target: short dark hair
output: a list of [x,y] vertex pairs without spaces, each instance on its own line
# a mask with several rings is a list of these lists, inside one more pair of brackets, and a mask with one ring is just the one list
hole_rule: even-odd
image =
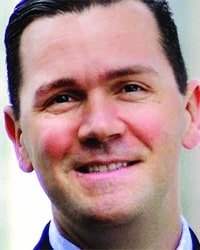
[[[93,5],[107,5],[122,1],[124,0],[22,0],[15,8],[9,20],[5,35],[5,39],[7,67],[8,85],[10,99],[10,103],[12,104],[15,117],[17,121],[20,116],[20,100],[19,95],[22,79],[23,77],[21,67],[19,49],[21,36],[24,30],[31,22],[40,17],[47,16],[51,16],[68,12],[80,12],[87,8],[91,7]],[[171,11],[166,0],[139,0],[142,2],[150,9],[156,19],[160,34],[160,42],[164,52],[173,70],[180,93],[185,94],[187,82],[187,74],[184,61],[182,55],[177,32],[177,29],[173,19]]]

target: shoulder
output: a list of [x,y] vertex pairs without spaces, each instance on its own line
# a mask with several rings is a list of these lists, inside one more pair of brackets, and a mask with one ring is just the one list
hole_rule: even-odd
[[38,243],[33,249],[34,250],[52,250],[52,248],[49,241],[49,231],[50,221],[45,227],[43,231],[40,239]]

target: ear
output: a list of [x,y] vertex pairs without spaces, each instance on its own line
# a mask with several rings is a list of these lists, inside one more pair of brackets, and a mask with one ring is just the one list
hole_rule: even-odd
[[33,168],[31,162],[30,162],[27,150],[23,142],[23,133],[21,129],[20,128],[18,120],[17,122],[14,116],[12,107],[8,106],[4,109],[5,126],[8,136],[11,140],[15,148],[15,150],[19,163],[21,169],[25,172],[32,172],[33,170]]
[[196,146],[197,146],[200,141],[200,84],[199,80],[195,79],[196,80],[192,80],[188,85],[186,99],[186,108],[188,124],[186,133],[182,145],[187,149],[191,149]]

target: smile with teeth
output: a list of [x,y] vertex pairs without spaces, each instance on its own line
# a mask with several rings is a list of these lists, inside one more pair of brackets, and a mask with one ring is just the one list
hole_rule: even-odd
[[122,162],[106,164],[99,165],[97,164],[85,166],[79,168],[78,171],[84,173],[97,173],[101,172],[100,173],[113,171],[118,169],[125,168],[132,165],[136,163],[136,161],[132,162],[124,162],[126,161]]

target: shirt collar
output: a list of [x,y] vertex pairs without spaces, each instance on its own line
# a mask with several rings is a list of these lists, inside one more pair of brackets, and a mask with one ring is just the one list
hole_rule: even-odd
[[[53,249],[56,250],[70,249],[71,250],[80,250],[80,248],[76,246],[71,242],[62,236],[59,232],[53,220],[52,220],[50,224],[49,233],[49,237],[50,243]],[[181,215],[182,231],[181,238],[178,246],[176,250],[192,250],[192,241],[190,233],[188,224],[184,217],[182,216]]]
[[180,241],[178,246],[176,250],[192,250],[192,240],[191,235],[189,229],[188,223],[187,222],[183,216],[181,216],[182,229],[182,233]]
[[50,243],[51,245],[54,250],[62,250],[66,249],[75,250],[80,250],[80,248],[79,248],[71,242],[62,236],[59,232],[53,220],[50,222],[49,233],[49,237]]

